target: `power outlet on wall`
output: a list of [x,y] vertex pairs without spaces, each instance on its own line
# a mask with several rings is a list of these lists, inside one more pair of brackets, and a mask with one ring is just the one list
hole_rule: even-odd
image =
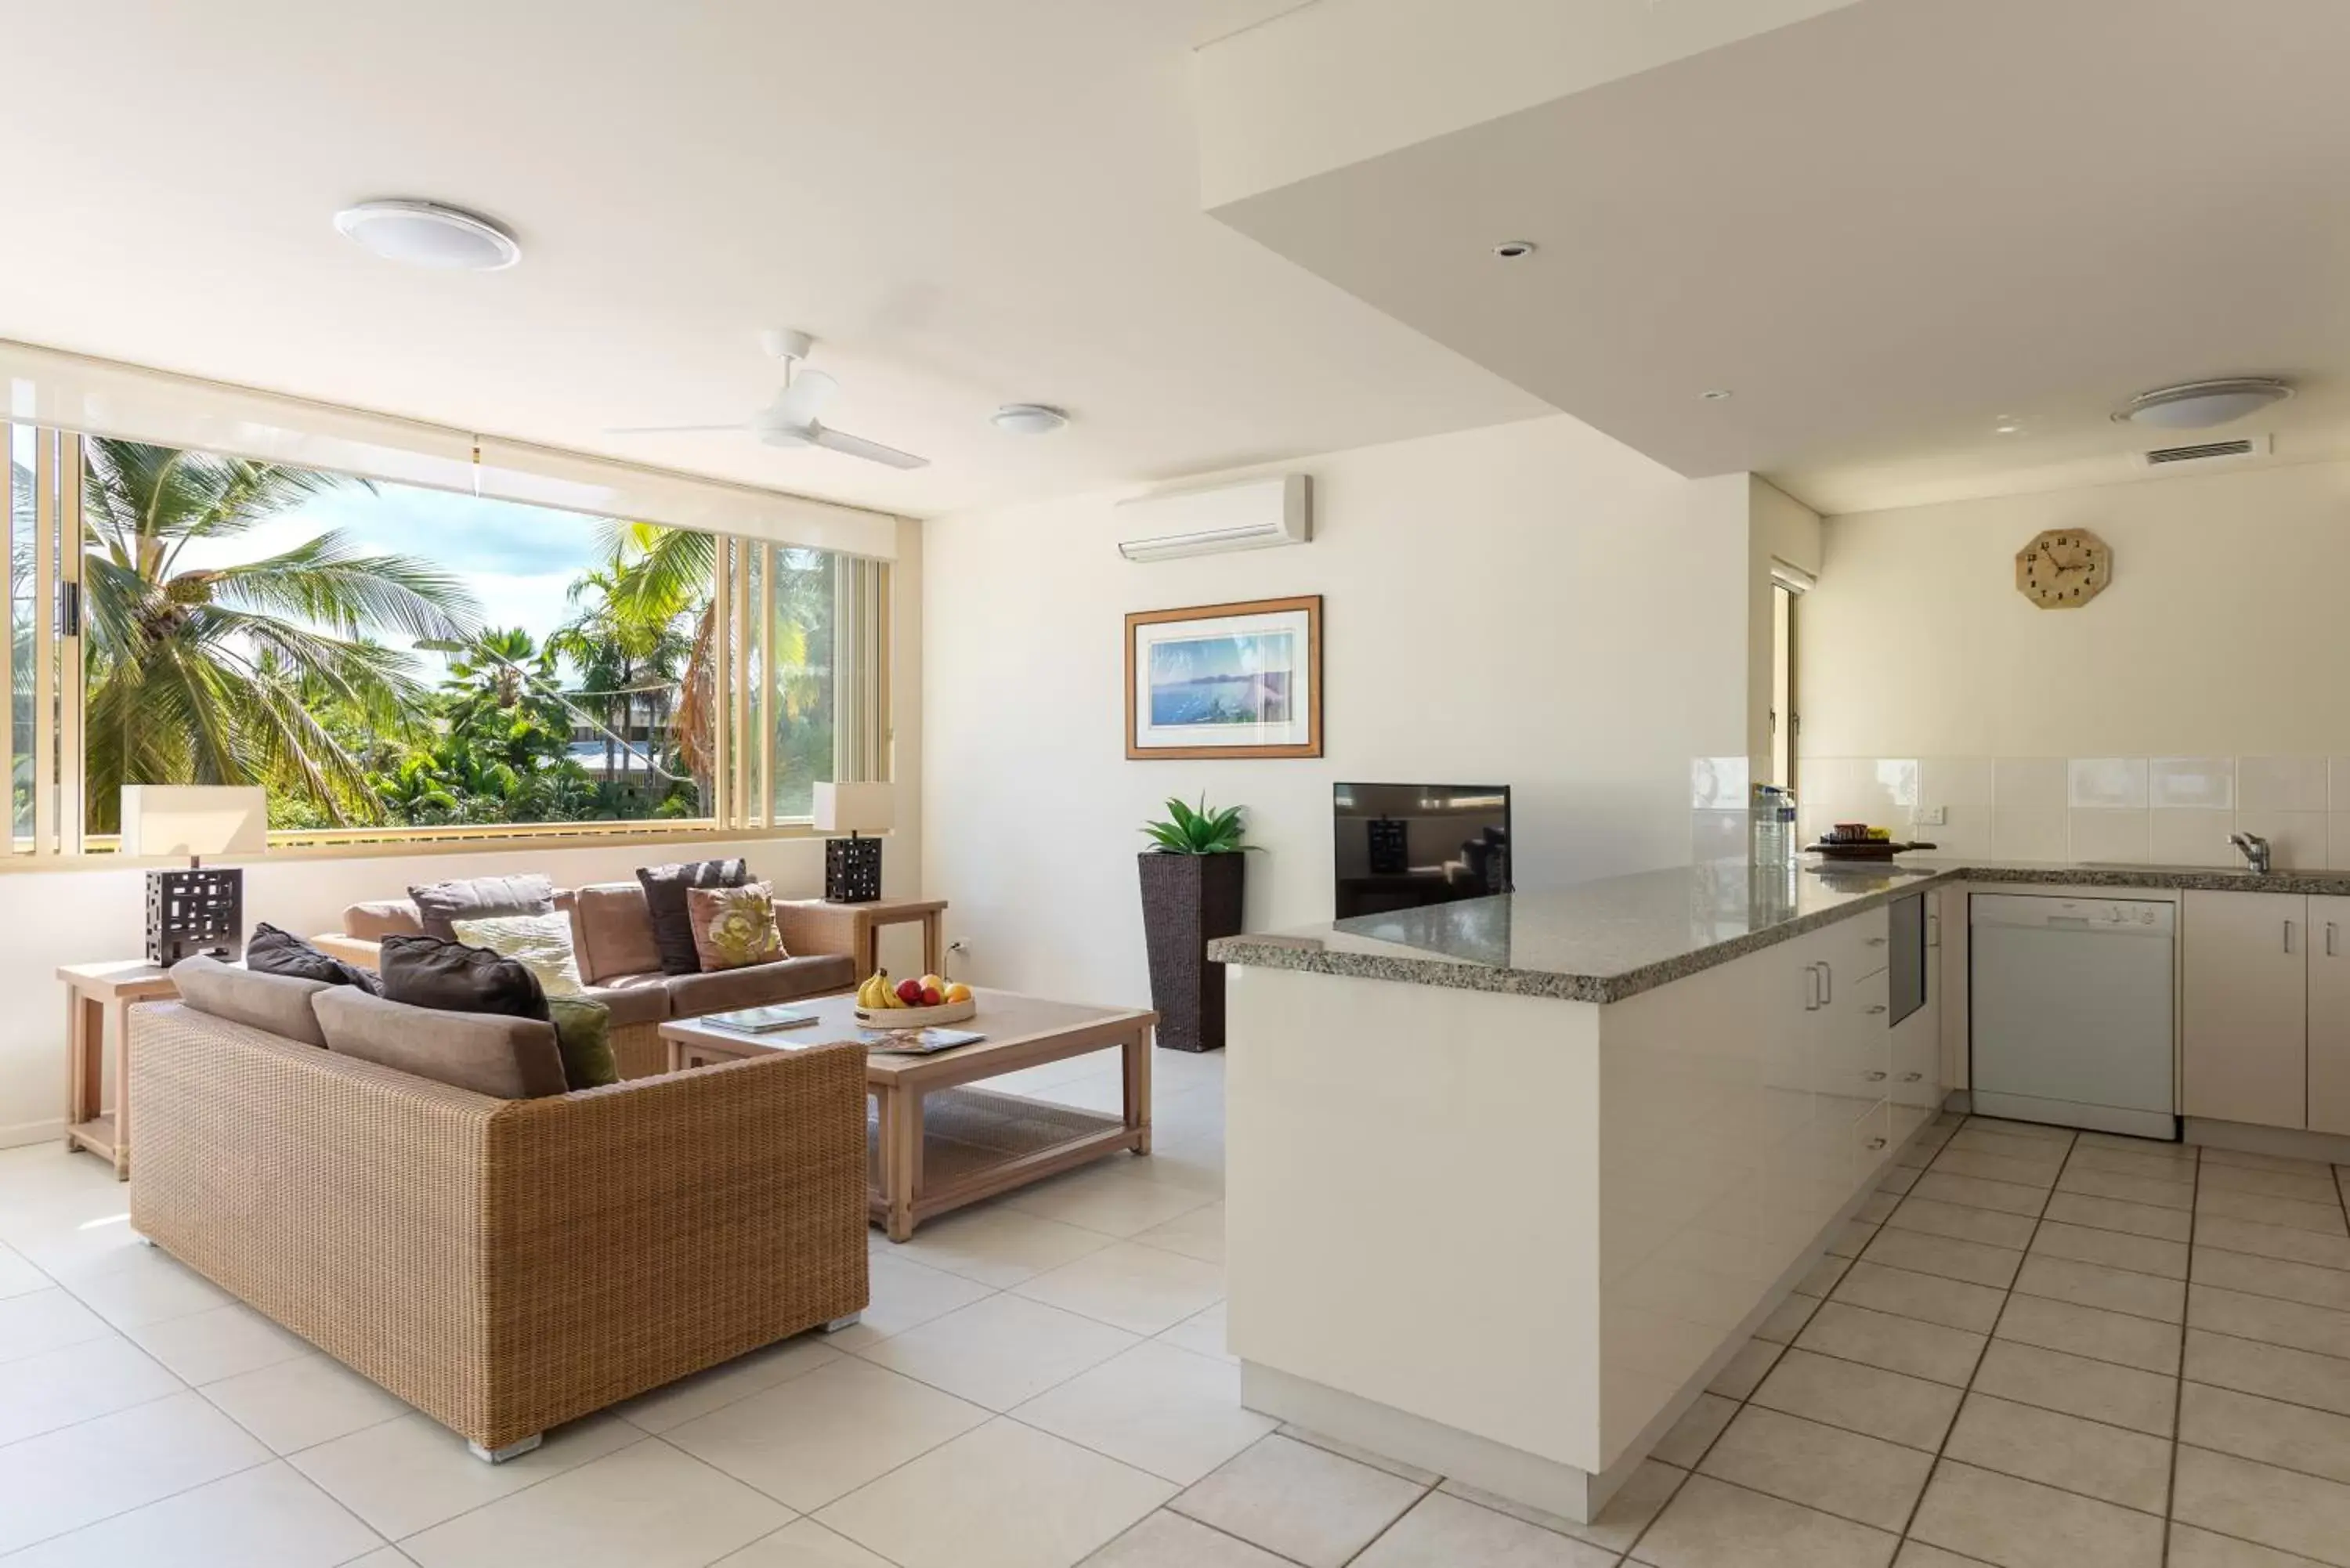
[[1919,806],[1914,811],[1913,821],[1918,826],[1941,826],[1947,825],[1948,815],[1947,808],[1939,805]]

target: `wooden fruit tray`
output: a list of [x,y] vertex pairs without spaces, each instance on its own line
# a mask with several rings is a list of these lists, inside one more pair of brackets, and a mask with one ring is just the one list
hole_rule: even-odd
[[1902,853],[1936,849],[1937,846],[1929,842],[1877,841],[1835,842],[1824,841],[1805,847],[1804,853],[1817,855],[1831,862],[1884,862]]
[[943,1003],[936,1007],[906,1007],[884,1010],[858,1007],[855,1012],[858,1022],[868,1027],[888,1029],[918,1029],[968,1021],[976,1014],[976,1001]]

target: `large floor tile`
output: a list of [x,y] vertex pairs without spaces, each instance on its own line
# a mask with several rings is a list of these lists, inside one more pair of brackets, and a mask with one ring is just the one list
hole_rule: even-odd
[[1640,1463],[1603,1507],[1596,1518],[1587,1522],[1570,1521],[1494,1495],[1454,1480],[1443,1481],[1440,1490],[1614,1552],[1624,1552],[1640,1536],[1689,1478],[1689,1472],[1652,1459]]
[[1012,1413],[1021,1420],[1183,1486],[1199,1480],[1274,1428],[1274,1419],[1241,1407],[1238,1366],[1148,1340],[1018,1407]]
[[1877,1264],[1865,1258],[1854,1264],[1832,1294],[1831,1300],[1978,1333],[1988,1333],[1996,1322],[2006,1297],[2003,1291],[1991,1286],[1970,1283],[1952,1278]]
[[1985,1352],[1972,1386],[1976,1391],[2160,1437],[2171,1435],[2178,1396],[2177,1377],[2004,1339],[1994,1339]]
[[1184,1349],[1226,1360],[1237,1360],[1230,1353],[1227,1338],[1228,1304],[1222,1301],[1155,1336],[1163,1342]]
[[2051,1172],[2064,1165],[2068,1147],[2066,1140],[2043,1138],[1980,1125],[1958,1129],[1942,1147],[1945,1154],[1968,1151],[1996,1155],[2032,1165],[2051,1167]]
[[2198,1217],[2196,1246],[2314,1264],[2350,1272],[2350,1238],[2304,1230],[2208,1214]]
[[2073,1225],[2054,1220],[2043,1220],[2033,1236],[2030,1248],[2032,1254],[2056,1257],[2173,1279],[2186,1279],[2189,1262],[2189,1247],[2184,1242]]
[[1829,1255],[1819,1259],[1794,1287],[1795,1293],[1819,1298],[1827,1297],[1851,1266],[1851,1260]]
[[1952,1204],[1976,1207],[2030,1217],[2039,1217],[2050,1199],[2050,1190],[2041,1187],[1992,1180],[1929,1169],[1910,1188],[1910,1195]]
[[0,1553],[56,1536],[268,1460],[269,1452],[193,1392],[182,1392],[31,1438],[8,1447],[0,1466]]
[[2159,1568],[2164,1550],[2163,1520],[2104,1501],[1945,1459],[1939,1465],[1910,1529],[1914,1538],[2002,1568]]
[[2021,1293],[2010,1296],[1994,1337],[2137,1367],[2158,1374],[2174,1375],[2178,1371],[2181,1329],[2176,1324]]
[[104,1320],[62,1287],[50,1286],[0,1299],[0,1365],[109,1336],[113,1332]]
[[2179,1412],[2179,1441],[2350,1484],[2350,1417],[2190,1381],[2184,1385]]
[[2173,1521],[2170,1529],[2168,1568],[2324,1568],[2315,1560],[2238,1540]]
[[2043,1188],[2054,1186],[2064,1164],[2062,1151],[2042,1159],[2019,1159],[2007,1155],[1959,1147],[1955,1140],[1937,1155],[1929,1170]]
[[2350,1311],[2350,1271],[2223,1250],[2215,1246],[2199,1245],[2195,1250],[2191,1276],[2196,1283],[2248,1293],[2282,1298],[2339,1311]]
[[118,1328],[128,1329],[227,1304],[234,1299],[226,1292],[159,1248],[131,1246],[103,1265],[75,1272],[70,1288],[87,1305]]
[[996,1411],[1004,1411],[1132,1346],[1138,1336],[1109,1324],[1015,1295],[1000,1293],[867,1348],[864,1358]]
[[2350,1486],[2182,1444],[2178,1455],[2174,1516],[2188,1523],[2337,1565],[2350,1565]]
[[1863,1262],[2002,1289],[2009,1286],[2024,1254],[2019,1250],[1887,1227],[1878,1233],[1860,1256]]
[[953,1213],[922,1226],[910,1241],[891,1246],[888,1252],[997,1288],[1005,1288],[1113,1243],[1112,1236],[995,1204]]
[[1148,1179],[1126,1172],[1112,1163],[1092,1167],[1068,1177],[1017,1191],[1003,1200],[1007,1207],[1039,1217],[1122,1238],[1159,1226],[1212,1201],[1206,1194],[1165,1182]]
[[[1290,1568],[1284,1559],[1166,1509],[1159,1510],[1084,1561],[1084,1568]],[[1602,1561],[1614,1563],[1614,1554],[1607,1554]]]
[[2322,1162],[2212,1146],[2200,1148],[2202,1163],[2210,1167],[2317,1175],[2327,1173],[2329,1168]]
[[984,1297],[994,1287],[894,1253],[878,1253],[868,1257],[870,1298],[858,1324],[825,1337],[824,1343],[837,1350],[853,1351],[921,1324]]
[[2350,1224],[2345,1224],[2344,1209],[2339,1199],[2331,1204],[2251,1193],[2222,1188],[2205,1188],[2199,1190],[2196,1205],[2197,1214],[2241,1220],[2337,1237],[2350,1234]]
[[2189,1328],[2187,1338],[2183,1375],[2191,1380],[2350,1415],[2350,1361],[2271,1344]]
[[198,1386],[314,1353],[310,1344],[243,1303],[234,1303],[151,1323],[128,1331],[130,1338],[184,1381]]
[[95,1417],[144,1403],[181,1390],[185,1386],[156,1362],[117,1334],[0,1363],[0,1444],[9,1443]]
[[1130,1241],[1115,1244],[1014,1286],[1014,1293],[1140,1334],[1152,1334],[1168,1329],[1224,1297],[1224,1273],[1221,1265]]
[[699,1568],[775,1531],[792,1520],[790,1510],[655,1438],[648,1438],[400,1542],[400,1549],[423,1568],[504,1568],[526,1561],[558,1563],[568,1568]]
[[1259,1442],[1181,1494],[1172,1505],[1177,1511],[1313,1568],[1340,1568],[1424,1494],[1422,1486],[1276,1433]]
[[651,1433],[660,1434],[742,1399],[844,1360],[831,1335],[804,1334],[754,1351],[635,1397],[613,1407],[612,1413]]
[[2294,1169],[2248,1168],[2222,1160],[2210,1161],[2200,1174],[2199,1184],[2202,1189],[2236,1191],[2291,1199],[2321,1205],[2340,1203],[2339,1194],[2330,1171],[2323,1166],[2306,1163]]
[[851,1358],[746,1397],[666,1431],[667,1441],[803,1512],[812,1511],[986,1421],[989,1412],[914,1380]]
[[1758,1338],[1752,1338],[1734,1354],[1708,1385],[1707,1392],[1735,1400],[1744,1399],[1766,1375],[1784,1348],[1781,1344]]
[[1698,1472],[1896,1533],[1903,1529],[1933,1466],[1932,1456],[1913,1449],[1749,1404],[1708,1453]]
[[312,1354],[205,1385],[202,1392],[209,1400],[278,1454],[290,1454],[396,1417],[411,1410],[406,1404],[359,1374],[322,1355]]
[[2193,1181],[2141,1177],[2082,1166],[2069,1166],[2057,1183],[2057,1191],[2181,1210],[2193,1209],[2197,1188]]
[[712,1568],[894,1568],[886,1560],[814,1521],[804,1518],[719,1560]]
[[2059,1190],[2049,1200],[2043,1218],[2087,1228],[2107,1230],[2182,1242],[2188,1241],[2194,1226],[2194,1215],[2179,1210]]
[[1755,1339],[1783,1345],[1792,1342],[1817,1308],[1819,1302],[1817,1298],[1791,1292],[1777,1303],[1752,1334]]
[[2199,1329],[2284,1345],[2336,1357],[2350,1358],[2350,1314],[2299,1302],[2197,1284],[2189,1288],[2189,1320]]
[[1632,1560],[1657,1568],[1884,1568],[1891,1562],[1897,1535],[1700,1475],[1691,1477],[1638,1542]]
[[1895,1229],[1914,1231],[2020,1251],[2031,1241],[2037,1222],[2032,1216],[1941,1201],[1912,1195],[1900,1200],[1885,1222]]
[[1963,1387],[1970,1376],[1987,1336],[1830,1301],[1823,1305],[1795,1343],[1801,1348]]
[[2194,1179],[2197,1165],[2194,1150],[2190,1147],[2179,1152],[2159,1152],[2121,1149],[2102,1145],[2078,1143],[2069,1156],[2069,1165],[2156,1179],[2188,1181]]
[[1796,1349],[1784,1355],[1751,1397],[1753,1404],[1931,1452],[1940,1446],[1963,1396],[1957,1387],[1901,1373]]
[[1138,1242],[1167,1250],[1207,1262],[1222,1265],[1225,1255],[1224,1204],[1220,1200],[1201,1207],[1139,1232],[1131,1239]]
[[0,1243],[0,1300],[51,1287],[56,1282],[9,1247]]
[[2182,1282],[2100,1264],[2042,1254],[2028,1258],[2014,1281],[2014,1292],[2174,1324],[2184,1322],[2186,1288]]
[[1683,1469],[1694,1468],[1740,1408],[1736,1402],[1710,1393],[1700,1393],[1651,1450],[1653,1458]]
[[420,1413],[381,1423],[291,1456],[289,1462],[380,1533],[395,1541],[594,1460],[644,1438],[641,1430],[608,1415],[592,1416],[546,1434],[542,1448],[494,1466],[473,1458],[463,1438]]
[[1435,1487],[1444,1479],[1440,1474],[1296,1423],[1283,1423],[1278,1429],[1283,1436],[1320,1448],[1326,1451],[1382,1470],[1423,1487]]
[[2103,1425],[2077,1417],[1977,1393],[1970,1394],[1943,1451],[1951,1459],[2158,1514],[2164,1511],[2169,1480],[2171,1446],[2168,1439]]
[[1442,1492],[1430,1492],[1353,1561],[1356,1568],[1460,1568],[1467,1563],[1485,1568],[1609,1568],[1617,1561],[1616,1554]]
[[257,1466],[94,1523],[9,1558],[10,1568],[332,1568],[382,1546],[380,1537],[289,1466],[280,1462]]
[[1175,1488],[1152,1476],[1010,1419],[999,1418],[962,1436],[826,1508],[817,1521],[905,1568],[1067,1568],[1120,1534],[1173,1494]]

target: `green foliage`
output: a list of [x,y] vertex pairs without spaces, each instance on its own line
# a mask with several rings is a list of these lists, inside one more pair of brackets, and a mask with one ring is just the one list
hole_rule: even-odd
[[1243,844],[1243,807],[1232,806],[1210,813],[1203,794],[1196,810],[1173,796],[1167,801],[1168,817],[1146,823],[1140,830],[1153,840],[1159,853],[1199,856],[1253,850],[1258,846]]

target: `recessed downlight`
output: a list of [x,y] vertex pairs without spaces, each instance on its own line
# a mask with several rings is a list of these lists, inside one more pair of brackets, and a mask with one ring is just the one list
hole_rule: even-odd
[[1053,406],[1035,403],[1010,403],[1002,406],[991,415],[991,421],[996,428],[1013,433],[1030,435],[1047,434],[1062,429],[1068,421],[1068,415],[1062,410]]
[[1997,434],[2007,435],[2020,433],[2024,426],[2020,417],[2010,414],[1997,415],[1992,428]]
[[1492,254],[1498,258],[1505,260],[1522,259],[1535,253],[1538,247],[1534,242],[1520,239],[1502,241],[1492,247]]
[[407,199],[384,199],[361,202],[335,214],[337,230],[377,256],[400,264],[436,270],[498,270],[514,265],[521,256],[517,241],[502,226],[487,217],[433,202]]
[[1703,400],[1713,401],[1721,401],[1730,400],[1734,394],[1730,389],[1710,389],[1699,394]]
[[2230,422],[2293,395],[2292,384],[2275,378],[2247,377],[2211,379],[2152,389],[2138,395],[2111,415],[2116,422],[2130,422],[2168,429],[2201,429]]

